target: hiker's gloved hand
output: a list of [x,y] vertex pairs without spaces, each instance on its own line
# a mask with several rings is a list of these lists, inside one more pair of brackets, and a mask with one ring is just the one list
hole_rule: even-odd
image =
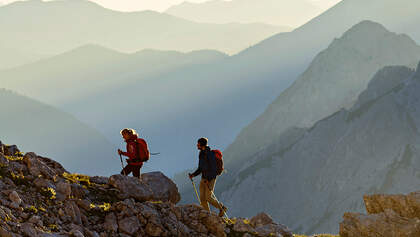
[[192,179],[194,176],[190,173],[188,174],[190,179]]
[[122,150],[118,149],[118,154],[120,155],[124,152]]

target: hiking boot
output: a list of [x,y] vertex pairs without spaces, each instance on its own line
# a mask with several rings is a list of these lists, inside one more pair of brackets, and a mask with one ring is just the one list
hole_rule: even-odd
[[222,209],[220,209],[219,216],[219,217],[223,217],[225,214],[227,210],[227,207],[223,205],[222,204]]

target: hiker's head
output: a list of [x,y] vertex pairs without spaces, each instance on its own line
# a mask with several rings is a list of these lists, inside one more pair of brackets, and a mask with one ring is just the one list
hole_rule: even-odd
[[197,144],[197,148],[200,150],[205,150],[208,144],[208,139],[203,137],[203,138],[198,139]]
[[130,140],[135,138],[139,135],[137,133],[134,129],[126,128],[120,131],[121,134],[125,141],[126,140]]

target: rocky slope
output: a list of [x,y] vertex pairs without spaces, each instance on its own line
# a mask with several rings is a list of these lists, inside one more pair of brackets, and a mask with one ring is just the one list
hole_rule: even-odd
[[358,101],[349,110],[343,109],[317,123],[311,128],[299,133],[285,134],[268,148],[261,151],[246,163],[241,164],[230,170],[233,180],[219,180],[219,184],[224,182],[228,188],[221,197],[232,209],[234,215],[250,216],[258,210],[263,210],[270,214],[277,220],[290,226],[294,231],[306,233],[321,232],[338,233],[337,224],[345,211],[362,211],[361,195],[376,193],[394,193],[409,192],[417,189],[420,169],[419,134],[417,129],[420,125],[420,65],[416,72],[406,67],[387,67],[377,73],[367,88],[359,97]]
[[340,223],[340,237],[361,237],[387,236],[410,237],[415,237],[420,236],[420,192],[414,192],[407,195],[384,195],[380,194],[374,195],[368,195],[364,196],[364,202],[368,214],[354,213],[345,213],[343,222]]
[[91,177],[83,175],[70,174],[58,163],[50,159],[38,156],[34,153],[27,153],[23,155],[16,146],[3,145],[0,141],[0,220],[0,236],[12,237],[81,236],[95,237],[122,236],[263,236],[293,237],[286,227],[274,223],[268,215],[262,213],[248,220],[242,218],[232,219],[227,221],[194,205],[176,206],[180,198],[176,185],[169,179],[159,172],[142,174],[141,181],[137,178],[115,175],[108,177]]

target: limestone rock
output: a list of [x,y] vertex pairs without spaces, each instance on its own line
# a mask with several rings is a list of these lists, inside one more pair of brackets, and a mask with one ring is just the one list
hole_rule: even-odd
[[127,218],[118,221],[118,225],[121,232],[131,235],[135,233],[140,227],[140,224],[138,218],[134,216]]
[[56,185],[56,187],[58,192],[66,197],[69,197],[70,196],[72,191],[71,186],[69,183],[63,182],[61,182]]
[[138,178],[125,176],[121,175],[114,175],[110,177],[109,182],[110,185],[116,188],[121,192],[119,196],[120,198],[124,199],[129,198],[133,198],[139,201],[147,201],[152,200],[153,194],[153,193],[149,186],[139,180]]
[[110,232],[117,232],[118,228],[117,218],[116,217],[114,213],[109,213],[105,218],[104,229]]
[[177,188],[176,184],[162,173],[160,172],[152,172],[150,173],[146,173],[141,175],[141,180],[144,182],[152,189],[153,195],[154,200],[167,201],[169,201],[175,204],[179,202],[181,198]]
[[3,145],[3,151],[2,153],[7,156],[15,156],[19,154],[20,154],[20,150],[18,149],[16,145]]
[[259,214],[255,216],[250,219],[250,224],[255,228],[266,225],[274,223],[273,219],[268,215],[265,213],[259,213]]
[[245,222],[247,222],[247,220],[242,218],[238,218],[236,221],[236,222],[233,227],[233,230],[236,232],[247,232],[254,233],[255,231],[255,230],[250,224]]
[[12,191],[9,195],[9,199],[15,204],[18,206],[22,203],[22,201],[20,197],[16,191]]
[[406,195],[368,195],[364,196],[365,205],[368,214],[350,213],[344,213],[343,220],[340,224],[340,236],[345,237],[352,237],[361,236],[365,237],[382,236],[388,236],[409,237],[420,236],[420,192],[416,192]]
[[412,219],[402,217],[393,211],[389,209],[382,213],[367,215],[362,214],[348,213],[344,213],[344,221],[340,225],[340,237],[366,237],[387,236],[410,237],[415,237],[420,236],[420,219],[416,218]]
[[[195,204],[176,206],[180,198],[177,187],[172,181],[160,172],[156,172],[143,174],[141,179],[119,175],[109,177],[92,177],[81,175],[64,175],[65,169],[58,163],[50,159],[38,156],[34,153],[27,153],[23,159],[8,159],[0,152],[0,161],[7,170],[3,172],[0,184],[0,236],[11,237],[62,237],[67,236],[84,237],[106,237],[173,236],[226,237],[232,228],[242,232],[236,232],[240,234],[252,233],[255,237],[254,227],[244,219],[240,219],[235,226],[225,223],[223,219]],[[278,234],[278,226],[267,215],[261,214],[253,219],[254,225],[261,229],[261,233]]]

